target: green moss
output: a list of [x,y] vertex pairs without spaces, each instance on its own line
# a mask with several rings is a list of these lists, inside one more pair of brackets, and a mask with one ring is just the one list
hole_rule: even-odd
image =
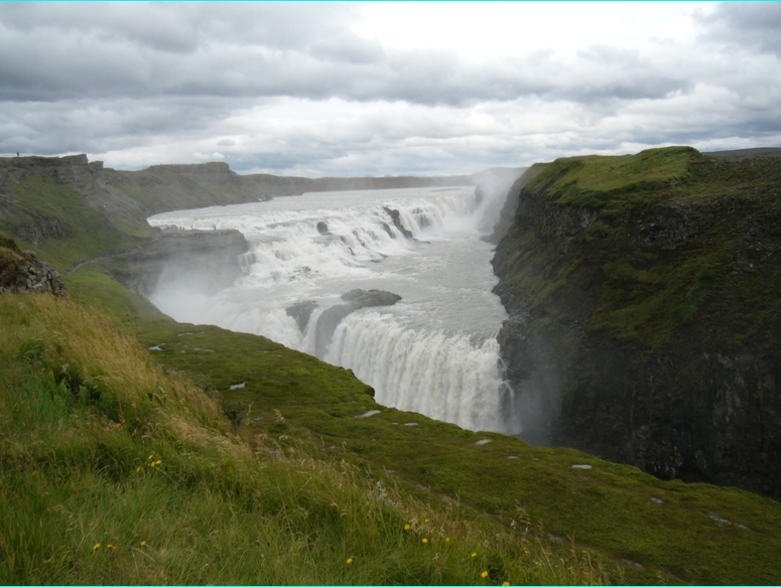
[[629,201],[636,203],[646,201],[657,201],[676,189],[688,179],[689,163],[702,160],[702,154],[689,147],[669,147],[647,150],[635,155],[615,157],[591,156],[569,158],[556,160],[529,184],[529,189],[533,191],[545,190],[546,196],[563,205],[571,205],[598,208],[614,205],[621,207]]

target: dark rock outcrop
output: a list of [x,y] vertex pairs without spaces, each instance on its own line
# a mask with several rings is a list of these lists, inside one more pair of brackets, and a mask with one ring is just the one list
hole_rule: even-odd
[[248,252],[248,246],[241,232],[230,230],[199,231],[166,231],[143,247],[118,257],[114,276],[128,288],[147,297],[162,283],[179,283],[199,290],[208,296],[229,286],[243,275],[242,259]]
[[334,331],[343,318],[355,311],[366,307],[387,306],[393,305],[402,299],[399,295],[377,289],[367,290],[356,289],[345,293],[340,297],[348,303],[335,305],[323,311],[317,322],[317,329],[315,335],[315,354],[319,357],[324,356],[331,342]]
[[13,240],[0,236],[0,293],[51,293],[57,295],[67,295],[67,290],[58,271],[46,262],[39,261],[32,251],[21,251]]
[[309,322],[312,313],[318,305],[315,301],[308,300],[296,303],[286,309],[286,314],[294,318],[301,333],[305,332]]
[[409,230],[405,228],[401,222],[400,217],[400,211],[386,207],[383,207],[383,209],[391,218],[395,227],[400,232],[408,239],[414,239],[413,234]]
[[493,263],[500,281],[495,290],[510,314],[499,335],[501,353],[515,396],[512,409],[517,410],[524,428],[522,436],[535,443],[569,446],[632,465],[659,476],[733,485],[781,498],[781,157],[709,158],[687,148],[650,150],[631,157],[591,157],[557,160],[520,190],[514,222],[498,245]]

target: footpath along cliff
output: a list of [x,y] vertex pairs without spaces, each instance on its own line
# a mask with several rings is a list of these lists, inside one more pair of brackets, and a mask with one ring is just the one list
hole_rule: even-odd
[[499,335],[502,357],[515,392],[514,405],[507,408],[519,411],[524,428],[521,436],[534,443],[575,447],[615,461],[631,464],[660,477],[734,485],[777,498],[781,497],[781,157],[770,155],[712,157],[686,147],[670,147],[619,157],[588,156],[562,159],[532,168],[538,175],[521,178],[509,195],[518,209],[498,244],[493,264],[500,281],[495,289],[510,315]]

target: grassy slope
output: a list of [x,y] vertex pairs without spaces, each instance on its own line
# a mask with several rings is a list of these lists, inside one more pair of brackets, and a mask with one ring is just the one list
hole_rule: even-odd
[[[307,442],[240,429],[238,436],[213,402],[179,373],[156,366],[152,356],[109,320],[77,303],[45,296],[0,296],[0,579],[3,583],[354,584],[469,584],[602,582],[604,574],[588,556],[565,545],[552,547],[463,507],[416,499],[386,475],[365,476],[359,467],[323,455]],[[345,374],[341,383],[334,377],[327,382],[345,405],[363,397],[363,386]],[[338,372],[304,356],[314,376]],[[277,428],[294,432],[281,416],[272,414]],[[278,345],[257,339],[268,351],[285,352]],[[288,370],[301,372],[302,365],[287,365]],[[287,371],[277,370],[281,381]]]
[[[556,540],[574,538],[579,547],[586,547],[599,556],[614,582],[683,582],[718,583],[777,582],[781,575],[781,563],[775,554],[781,545],[781,504],[736,489],[661,481],[630,467],[606,462],[571,449],[534,449],[516,439],[488,433],[474,433],[420,416],[378,406],[349,372],[323,363],[260,337],[229,332],[215,327],[178,324],[162,318],[138,300],[122,299],[115,290],[104,301],[131,320],[143,345],[163,349],[151,352],[158,363],[195,381],[217,399],[234,422],[241,423],[238,433],[251,442],[259,433],[289,447],[307,446],[320,462],[344,460],[376,479],[398,479],[402,487],[434,510],[454,501],[501,521],[505,527],[525,528],[528,522],[543,536],[554,536],[545,546],[557,546]],[[69,277],[70,290],[79,295],[79,283],[97,278],[87,273]],[[135,323],[127,311],[139,307],[145,316]],[[376,408],[382,413],[362,420],[354,417]],[[592,470],[572,469],[574,464],[592,464]],[[245,383],[243,389],[229,390],[231,385]],[[482,438],[493,442],[480,446],[474,444]],[[92,289],[92,303],[102,303]]]
[[[492,566],[491,582],[585,582],[605,579],[557,540],[571,538],[597,555],[614,582],[777,583],[780,579],[781,505],[739,490],[658,480],[629,467],[608,463],[572,450],[535,449],[502,435],[472,433],[416,415],[376,406],[363,385],[348,373],[259,337],[173,323],[104,274],[96,264],[66,278],[73,297],[106,310],[147,347],[158,345],[163,350],[142,352],[167,369],[162,389],[178,385],[171,374],[193,381],[219,401],[238,428],[234,429],[203,407],[184,435],[167,414],[149,408],[132,429],[113,403],[105,407],[69,379],[56,379],[64,364],[72,365],[70,345],[108,326],[82,327],[77,309],[53,328],[47,311],[15,297],[2,298],[2,462],[1,504],[24,504],[3,512],[2,582],[212,582],[277,583],[482,582],[478,570]],[[117,249],[91,211],[65,207],[71,196],[43,189],[69,221],[84,214],[85,240],[58,241],[43,247],[43,258],[65,262]],[[102,359],[115,366],[114,393],[125,390],[124,375],[154,367],[125,367],[117,354],[101,359],[113,342],[93,341],[80,369],[88,373]],[[402,529],[405,522],[427,535],[440,550],[427,552]],[[376,504],[378,480],[403,507]],[[117,551],[91,551],[94,543],[116,540]],[[137,397],[160,398],[153,381]],[[289,455],[279,460],[247,456],[248,445],[261,455]],[[452,555],[440,532],[459,537]],[[148,454],[161,456],[162,468],[147,466]],[[346,567],[345,558],[354,556],[367,565]],[[195,402],[200,393],[188,386],[183,396]],[[362,420],[353,417],[377,408],[382,413]],[[592,464],[591,470],[570,468],[574,464]],[[331,501],[344,516],[333,517]],[[477,447],[477,439],[492,439],[491,443]],[[139,547],[141,539],[156,550]]]
[[19,242],[21,248],[34,250],[43,255],[45,259],[62,272],[77,262],[101,255],[115,253],[134,243],[134,239],[123,232],[119,232],[99,213],[86,204],[84,196],[68,186],[58,183],[52,178],[27,177],[23,182],[9,187],[9,196],[13,199],[15,212],[23,218],[27,216],[63,219],[71,229],[71,235],[62,240],[46,239],[39,248],[27,242]]

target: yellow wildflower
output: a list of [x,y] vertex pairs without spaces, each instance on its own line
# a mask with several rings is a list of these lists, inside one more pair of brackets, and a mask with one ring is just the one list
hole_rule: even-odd
[[97,550],[101,548],[101,543],[97,543],[93,545],[93,550]]
[[147,546],[147,542],[145,540],[141,540],[143,541],[140,541],[140,545],[141,547],[145,547]]
[[450,537],[446,537],[445,540],[445,541],[448,545],[451,541],[451,538]]
[[424,523],[429,523],[430,521],[427,517],[424,521]]
[[136,468],[136,472],[140,472],[141,471],[141,467],[139,466],[137,467]]
[[405,524],[404,529],[406,531],[410,531],[411,529],[411,525],[409,524]]
[[114,550],[115,549],[115,545],[108,543],[106,546],[106,548],[110,550]]
[[158,466],[162,463],[162,460],[158,459],[159,460],[155,461],[155,465]]
[[481,573],[481,578],[485,579],[487,578],[489,573],[488,572],[487,570],[486,570]]
[[423,537],[421,541],[423,545],[428,544],[428,539],[424,537],[424,539]]
[[510,583],[508,581],[504,581],[502,584],[503,587],[509,587]]
[[346,564],[348,565],[351,565],[353,562],[353,558],[349,558],[346,560]]
[[148,460],[152,460],[154,458],[154,454],[150,454],[148,457]]
[[470,556],[472,557],[470,558],[474,558],[478,555],[477,554],[476,552],[472,552]]

